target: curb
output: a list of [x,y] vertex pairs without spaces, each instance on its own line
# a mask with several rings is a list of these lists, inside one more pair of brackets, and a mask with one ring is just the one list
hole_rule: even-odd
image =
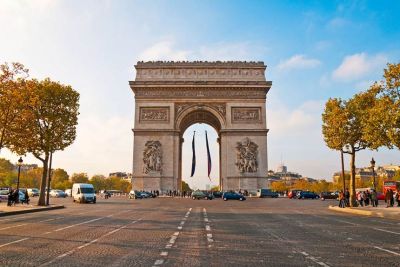
[[57,209],[62,209],[66,207],[63,205],[57,205],[55,206],[47,207],[30,209],[14,211],[4,212],[0,212],[0,217],[2,217],[14,215],[30,213],[45,211]]
[[345,208],[341,208],[337,206],[333,206],[331,205],[327,208],[329,209],[338,212],[353,214],[367,216],[377,217],[382,218],[386,218],[391,219],[400,220],[400,212],[398,213],[387,213],[379,211],[373,211],[361,210],[347,207]]

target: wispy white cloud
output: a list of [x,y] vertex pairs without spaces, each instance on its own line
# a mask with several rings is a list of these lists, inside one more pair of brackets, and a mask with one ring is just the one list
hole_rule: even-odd
[[365,53],[358,53],[345,57],[339,67],[334,70],[332,74],[333,80],[337,81],[341,81],[345,82],[358,80],[373,72],[382,70],[384,66],[388,60],[386,56],[379,54],[373,56],[369,56]]
[[280,70],[301,69],[307,69],[314,68],[320,65],[321,63],[320,61],[316,59],[310,58],[304,55],[295,55],[290,58],[279,63],[278,67]]

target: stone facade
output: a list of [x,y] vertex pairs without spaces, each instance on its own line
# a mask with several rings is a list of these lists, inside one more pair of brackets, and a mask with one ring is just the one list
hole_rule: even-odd
[[[179,190],[182,178],[181,165],[183,133],[191,125],[199,122],[208,124],[215,128],[219,136],[220,152],[220,185],[223,190],[235,190],[242,189],[253,190],[266,187],[268,164],[267,152],[266,95],[272,84],[265,79],[265,71],[266,67],[263,62],[138,62],[136,66],[136,79],[129,84],[135,95],[135,115],[133,161],[133,188],[140,190],[159,190],[163,192],[170,190]],[[155,152],[146,158],[144,151],[149,148],[146,144],[152,145],[150,149],[158,146],[160,152]]]

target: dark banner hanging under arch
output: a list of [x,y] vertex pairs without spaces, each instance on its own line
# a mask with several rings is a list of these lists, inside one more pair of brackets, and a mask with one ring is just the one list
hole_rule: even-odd
[[205,131],[206,136],[206,140],[207,154],[208,170],[208,177],[210,178],[211,169],[212,165],[210,153],[208,140],[207,131]]
[[195,170],[196,166],[196,162],[195,145],[195,131],[194,131],[192,143],[192,161],[191,176],[189,177],[193,177]]

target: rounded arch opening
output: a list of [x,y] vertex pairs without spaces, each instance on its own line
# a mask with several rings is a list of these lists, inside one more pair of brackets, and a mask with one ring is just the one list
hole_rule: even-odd
[[[194,105],[182,111],[178,116],[175,124],[176,128],[179,132],[180,137],[179,162],[179,172],[178,183],[182,185],[182,181],[184,181],[196,189],[210,190],[214,186],[221,187],[220,158],[220,146],[219,144],[220,132],[224,127],[224,119],[212,107],[205,105]],[[196,157],[196,170],[194,176],[190,177],[192,162],[192,140],[194,131],[196,131],[195,143]],[[207,130],[208,141],[210,150],[212,167],[210,177],[208,179],[208,167],[205,132]]]
[[[180,178],[180,182],[186,182],[192,190],[200,189],[201,190],[210,190],[216,186],[220,187],[220,146],[218,142],[219,139],[218,134],[214,127],[207,123],[194,123],[185,129],[182,133],[182,140],[180,152],[181,153]],[[196,166],[194,175],[191,178],[192,158],[192,144],[194,132],[195,131],[195,136]],[[211,168],[210,179],[208,176],[208,163],[206,143],[206,130],[209,145],[211,161]]]

